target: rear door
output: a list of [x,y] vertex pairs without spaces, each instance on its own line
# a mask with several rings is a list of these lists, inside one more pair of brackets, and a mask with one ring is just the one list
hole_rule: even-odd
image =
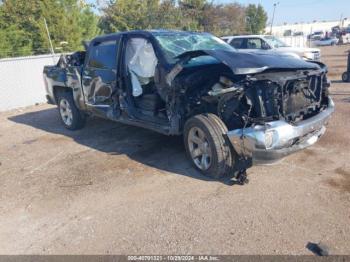
[[99,42],[90,47],[86,63],[82,75],[82,85],[86,104],[89,109],[97,109],[97,113],[105,113],[115,104],[117,84],[117,71],[118,49],[120,38],[115,40]]

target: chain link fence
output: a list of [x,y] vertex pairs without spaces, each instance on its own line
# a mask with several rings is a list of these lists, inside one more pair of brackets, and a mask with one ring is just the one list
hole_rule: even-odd
[[283,37],[279,37],[280,39],[288,45],[294,47],[309,47],[310,45],[310,44],[306,36],[285,36]]

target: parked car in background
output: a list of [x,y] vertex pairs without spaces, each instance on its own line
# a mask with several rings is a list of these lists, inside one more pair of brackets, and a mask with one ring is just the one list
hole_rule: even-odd
[[283,34],[283,36],[292,36],[292,30],[285,30]]
[[183,135],[187,155],[194,166],[205,175],[216,178],[231,174],[238,168],[240,174],[254,163],[271,163],[313,144],[324,134],[326,124],[334,109],[334,105],[328,94],[327,66],[319,62],[308,61],[276,53],[263,54],[238,52],[230,45],[208,33],[198,33],[175,31],[153,30],[124,32],[97,37],[91,41],[86,51],[62,56],[57,65],[44,67],[44,79],[48,101],[58,106],[61,121],[66,128],[75,130],[83,127],[87,115],[94,115],[115,121],[149,129],[167,135]]
[[305,34],[301,31],[296,31],[298,32],[295,32],[294,31],[293,36],[302,36]]
[[339,44],[349,44],[350,42],[350,32],[342,32],[339,37]]
[[313,34],[308,35],[308,39],[311,40],[320,40],[320,39],[325,37],[325,33],[322,31],[316,31],[312,33]]
[[340,26],[335,26],[331,28],[331,32],[336,35],[340,33],[342,29],[341,28]]
[[321,57],[320,49],[314,48],[309,48],[293,47],[289,46],[278,38],[274,36],[268,35],[244,35],[242,36],[228,36],[222,37],[222,39],[238,50],[241,51],[253,51],[264,50],[270,53],[280,53],[289,54],[293,56],[302,58],[306,60],[312,60],[319,61]]
[[339,40],[338,38],[334,37],[326,37],[328,38],[323,38],[319,40],[312,41],[312,44],[316,46],[332,46],[338,44]]

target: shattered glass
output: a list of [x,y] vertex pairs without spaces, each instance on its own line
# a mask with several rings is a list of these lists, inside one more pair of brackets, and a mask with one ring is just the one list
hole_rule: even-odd
[[236,51],[233,47],[229,45],[222,40],[209,34],[201,33],[176,33],[172,32],[171,34],[155,34],[155,37],[158,41],[165,55],[168,62],[172,64],[176,62],[176,57],[184,53],[189,51],[204,50],[217,50]]

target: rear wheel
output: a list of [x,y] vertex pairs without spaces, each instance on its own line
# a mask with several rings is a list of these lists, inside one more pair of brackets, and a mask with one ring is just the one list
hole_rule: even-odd
[[60,117],[63,124],[67,129],[73,130],[77,130],[82,128],[85,124],[86,118],[83,114],[76,106],[74,102],[73,96],[71,92],[59,92],[57,96],[58,106]]
[[349,80],[349,73],[348,72],[344,72],[342,75],[342,81],[345,82],[349,82],[350,78]]
[[214,178],[220,178],[228,174],[233,170],[234,162],[234,153],[231,149],[230,142],[226,139],[227,128],[220,118],[213,114],[202,114],[193,117],[186,122],[184,130],[184,141],[187,155],[195,167],[197,169],[205,175]]

